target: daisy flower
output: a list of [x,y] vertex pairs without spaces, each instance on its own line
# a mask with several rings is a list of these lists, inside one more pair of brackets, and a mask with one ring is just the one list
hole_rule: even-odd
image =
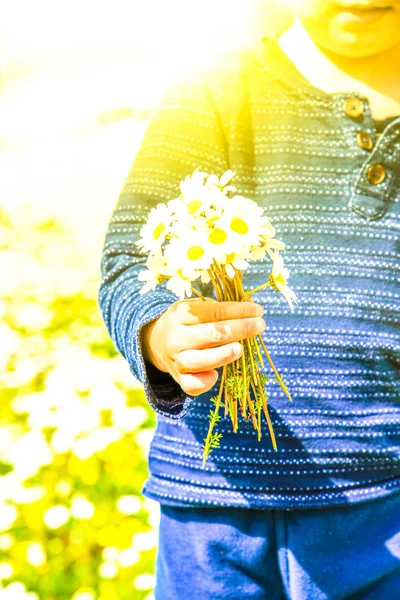
[[205,181],[208,176],[207,172],[202,172],[197,168],[192,175],[188,175],[180,184],[180,189],[182,197],[195,197],[200,194],[201,194],[204,188]]
[[235,275],[235,271],[234,268],[240,271],[246,270],[249,265],[246,259],[250,258],[249,253],[243,253],[234,252],[226,254],[225,258],[222,262],[225,266],[225,270],[228,276],[233,279]]
[[166,288],[173,292],[177,296],[183,301],[186,297],[191,297],[193,293],[191,287],[192,281],[198,278],[199,274],[194,272],[190,277],[185,277],[180,269],[174,272],[171,268],[167,271],[171,274],[166,284]]
[[147,260],[146,267],[147,265],[148,269],[144,271],[140,271],[137,276],[139,280],[147,282],[140,290],[140,294],[143,294],[150,290],[154,290],[158,284],[163,284],[166,278],[162,272],[163,268],[166,264],[166,262],[161,250],[162,249],[158,249],[154,254],[150,254]]
[[270,285],[277,291],[281,292],[285,297],[291,309],[294,310],[293,302],[297,302],[297,298],[293,290],[290,289],[287,285],[287,281],[290,273],[288,269],[284,266],[282,257],[279,254],[279,250],[274,252],[268,249],[267,251],[273,261],[273,267],[269,279]]
[[141,239],[135,242],[138,247],[143,249],[143,251],[155,253],[154,252],[161,247],[169,232],[172,214],[170,209],[165,203],[158,203],[157,206],[152,208],[148,216],[147,221],[140,230]]
[[201,228],[195,229],[181,228],[179,238],[171,239],[165,249],[165,256],[168,267],[176,271],[181,270],[183,277],[189,277],[193,274],[195,270],[206,270],[211,266],[213,259],[212,248],[207,239],[207,228]]
[[231,170],[228,170],[219,178],[215,175],[208,176],[207,181],[207,186],[217,186],[226,196],[226,193],[231,192],[237,191],[237,188],[234,186],[228,186],[229,181],[234,177],[235,173]]
[[196,170],[192,176],[187,176],[185,180],[180,183],[181,193],[179,197],[169,201],[167,205],[174,214],[174,220],[179,222],[180,225],[190,225],[194,227],[206,225],[208,219],[213,219],[220,215],[223,210],[226,200],[226,196],[219,187],[207,183],[207,174]]
[[[226,263],[226,254],[232,254],[239,251],[237,238],[232,235],[230,230],[223,221],[219,218],[212,222],[212,226],[207,227],[207,239],[213,258],[220,263]],[[207,223],[211,223],[210,219]]]
[[226,229],[228,233],[236,242],[239,248],[238,252],[245,251],[249,251],[250,247],[259,243],[259,235],[258,235],[260,220],[263,210],[258,204],[249,199],[237,195],[229,199],[226,209],[218,222],[219,226]]
[[200,171],[197,168],[191,176],[187,176],[180,184],[181,196],[180,195],[181,203],[175,202],[174,207],[175,213],[181,218],[189,217],[193,219],[200,215],[205,209],[209,200],[209,191],[205,183],[208,174]]
[[[278,240],[273,239],[276,233],[276,229],[272,225],[268,217],[264,216],[261,219],[261,224],[259,229],[260,243],[260,247],[263,248],[269,247],[270,248],[274,248],[278,250],[284,250],[286,247],[284,243]],[[257,258],[265,257],[265,251],[264,254],[260,256],[257,256]]]

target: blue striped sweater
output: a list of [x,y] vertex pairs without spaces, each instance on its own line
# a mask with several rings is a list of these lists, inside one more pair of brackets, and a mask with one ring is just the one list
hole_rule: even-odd
[[[282,51],[275,37],[269,37],[256,50],[236,52],[206,71],[189,76],[171,86],[152,116],[109,223],[103,251],[99,302],[106,326],[117,349],[125,357],[134,376],[139,379],[151,407],[157,412],[157,424],[149,454],[149,475],[142,494],[165,504],[287,509],[319,507],[362,502],[400,491],[400,288],[400,116],[383,124],[381,135],[372,117],[368,98],[358,92],[328,94],[309,83]],[[294,402],[290,404],[277,384],[269,386],[269,407],[278,446],[274,452],[266,427],[260,443],[251,421],[240,420],[238,432],[233,434],[230,418],[222,419],[218,429],[223,435],[220,448],[212,452],[202,470],[202,444],[208,428],[209,399],[219,390],[219,382],[208,392],[196,397],[188,396],[170,375],[161,372],[142,358],[142,327],[162,314],[178,298],[163,285],[141,296],[137,273],[144,269],[147,257],[134,244],[152,206],[178,196],[179,182],[196,168],[220,175],[229,168],[234,171],[238,192],[260,203],[286,245],[285,262],[291,272],[290,283],[300,302],[292,314],[281,295],[268,288],[254,294],[254,300],[264,306],[267,329],[262,335],[276,365],[290,388]],[[244,274],[243,285],[250,289],[267,281],[271,261],[267,258],[250,264]],[[195,287],[205,295],[216,297],[212,287],[198,283]]]

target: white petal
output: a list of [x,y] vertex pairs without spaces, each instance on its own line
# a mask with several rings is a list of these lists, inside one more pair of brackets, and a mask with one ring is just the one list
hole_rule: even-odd
[[155,285],[154,288],[153,288],[151,282],[147,282],[139,291],[141,295],[142,295],[146,293],[151,290],[151,289],[155,289]]
[[245,259],[242,259],[238,258],[233,261],[233,265],[239,270],[244,270],[248,268],[249,264]]
[[262,248],[256,246],[255,245],[251,251],[251,256],[253,260],[257,260],[261,259],[265,257],[266,251]]
[[293,301],[297,303],[297,298],[294,292],[288,286],[284,286],[281,290],[282,293],[285,297],[292,311],[294,310]]
[[226,264],[225,267],[226,272],[229,278],[233,279],[235,275],[235,272],[231,264]]
[[148,271],[140,271],[137,276],[137,278],[141,281],[146,281],[152,276],[151,272],[147,270]]
[[270,239],[269,239],[267,243],[270,248],[274,248],[280,250],[285,250],[286,246],[284,243],[276,239],[272,239],[274,238]]
[[201,275],[201,281],[204,283],[209,283],[211,281],[209,273],[207,271],[203,271]]
[[220,186],[224,187],[233,177],[236,174],[231,170],[227,170],[221,177],[219,182]]
[[266,251],[267,251],[269,255],[273,262],[274,260],[275,262],[276,253],[271,250],[267,246]]
[[219,180],[217,176],[213,174],[214,175],[210,175],[207,180],[207,185],[217,185],[219,184]]

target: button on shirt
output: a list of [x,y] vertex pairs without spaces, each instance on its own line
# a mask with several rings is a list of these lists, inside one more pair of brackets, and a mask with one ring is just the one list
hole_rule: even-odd
[[[379,137],[367,97],[356,92],[328,94],[312,85],[301,75],[273,37],[265,40],[256,51],[235,53],[203,74],[190,73],[183,81],[171,87],[153,115],[112,216],[104,248],[99,302],[110,336],[142,385],[150,406],[157,412],[157,425],[149,452],[149,475],[142,494],[165,504],[262,508],[320,507],[362,502],[394,493],[400,489],[400,300],[399,277],[400,253],[400,117],[391,121]],[[222,434],[221,445],[211,453],[202,470],[202,445],[207,433],[210,398],[218,392],[219,382],[208,392],[196,397],[188,396],[171,376],[163,374],[143,361],[141,332],[144,325],[164,313],[178,298],[163,285],[141,296],[137,274],[145,268],[147,257],[134,246],[151,208],[179,195],[179,182],[196,168],[220,175],[229,168],[234,171],[237,192],[260,203],[286,246],[284,260],[290,272],[289,284],[295,291],[300,302],[292,313],[282,295],[268,287],[254,294],[254,300],[264,305],[267,328],[262,338],[293,396],[292,404],[274,381],[267,386],[270,412],[279,451],[273,449],[265,422],[260,443],[251,422],[240,421],[237,433],[233,433],[231,421],[222,417],[217,429]],[[269,258],[250,263],[242,279],[249,290],[268,281],[271,265]],[[211,286],[198,284],[202,294],[216,298]],[[266,361],[264,373],[271,375]]]
[[364,131],[359,131],[356,136],[356,140],[358,144],[361,148],[369,151],[372,150],[373,146],[373,141],[372,137],[368,132]]
[[351,97],[346,99],[344,106],[345,113],[350,117],[355,118],[361,117],[364,113],[364,105],[361,99],[355,97]]

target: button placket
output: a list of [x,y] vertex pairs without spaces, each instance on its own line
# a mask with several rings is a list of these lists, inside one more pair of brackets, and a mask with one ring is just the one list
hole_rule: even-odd
[[[389,205],[394,189],[393,181],[395,170],[391,170],[388,159],[393,153],[393,144],[395,140],[389,130],[377,140],[375,123],[372,117],[368,97],[354,95],[338,97],[336,109],[341,109],[339,114],[346,140],[351,148],[361,157],[367,158],[360,166],[360,170],[354,183],[351,187],[351,192],[348,206],[352,211],[370,221],[379,219],[384,215]],[[400,138],[400,127],[398,133]],[[396,124],[400,125],[400,121]]]
[[396,193],[396,182],[398,166],[400,163],[400,127],[397,132],[397,136],[392,136],[387,132],[388,138],[381,137],[378,144],[365,162],[356,180],[349,203],[349,207],[356,213],[371,221],[381,218],[386,212],[392,199]]

